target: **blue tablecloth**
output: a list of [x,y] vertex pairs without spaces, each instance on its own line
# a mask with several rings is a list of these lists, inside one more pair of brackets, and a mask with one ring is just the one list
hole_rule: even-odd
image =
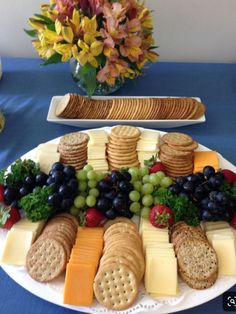
[[[129,81],[115,94],[120,95],[148,95],[171,96],[199,96],[207,106],[206,123],[178,128],[178,130],[189,134],[202,144],[221,153],[228,160],[236,165],[236,64],[203,64],[181,63],[159,63],[147,69],[145,76],[141,77],[134,81]],[[36,59],[3,58],[3,76],[0,82],[0,108],[6,115],[6,125],[3,133],[0,133],[0,169],[7,166],[17,158],[39,144],[74,130],[77,128],[47,122],[46,118],[51,97],[55,95],[62,95],[68,92],[80,92],[72,80],[68,64],[62,64],[45,67],[40,67],[41,61]],[[0,313],[18,314],[65,313],[74,313],[74,312],[49,303],[34,296],[19,286],[0,269]],[[198,307],[184,311],[184,313],[224,313],[222,306],[222,296]]]

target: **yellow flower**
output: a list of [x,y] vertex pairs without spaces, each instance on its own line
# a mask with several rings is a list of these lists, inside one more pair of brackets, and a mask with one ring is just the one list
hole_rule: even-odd
[[36,30],[44,29],[45,28],[44,24],[41,24],[39,20],[39,22],[36,22],[34,18],[29,18],[28,22],[31,27]]
[[138,19],[139,17],[139,19],[141,23],[142,27],[149,29],[153,29],[153,25],[152,18],[150,14],[150,11],[146,8],[144,8],[140,13]]
[[63,41],[63,37],[59,35],[58,36],[56,32],[46,29],[39,31],[39,36],[38,34],[39,39],[42,44],[42,45],[53,44],[61,41],[62,39]]
[[62,29],[62,25],[60,21],[57,19],[55,22],[55,28],[57,35],[60,35]]
[[86,16],[83,18],[81,23],[82,29],[84,33],[84,39],[85,43],[90,44],[92,44],[100,34],[97,30],[98,25],[97,24],[96,15],[94,15],[92,19],[90,19]]
[[39,56],[45,59],[49,59],[55,52],[52,45],[48,45],[42,46],[40,41],[36,40],[33,40],[32,43],[37,52],[38,52]]
[[74,32],[75,34],[79,34],[79,33],[81,26],[81,19],[80,14],[78,10],[74,8],[72,17],[71,22],[73,25]]
[[65,62],[69,60],[72,56],[72,46],[74,45],[70,44],[59,44],[61,43],[57,44],[55,43],[53,47],[54,50],[61,55],[62,55],[62,62]]
[[90,45],[92,46],[87,45],[86,43],[81,40],[79,40],[78,43],[78,45],[81,49],[77,58],[77,59],[81,65],[85,65],[88,61],[93,67],[98,67],[98,63],[95,57],[101,54],[101,53],[103,49],[103,43],[99,41],[95,41]]
[[70,26],[62,26],[62,35],[64,39],[66,42],[71,43],[73,42],[74,35],[72,30]]
[[147,59],[152,62],[154,63],[157,62],[158,56],[158,54],[152,51],[148,51],[147,54]]

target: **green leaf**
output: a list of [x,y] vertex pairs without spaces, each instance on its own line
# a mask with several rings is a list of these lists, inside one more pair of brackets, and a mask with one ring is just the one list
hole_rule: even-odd
[[36,30],[29,30],[23,29],[26,34],[32,37],[36,37],[38,33],[38,31]]
[[49,24],[45,27],[48,27],[46,28],[52,31],[55,31],[55,24]]
[[43,15],[39,14],[35,14],[33,15],[39,18],[39,19],[44,21],[45,22],[49,24],[53,24],[54,23],[53,20],[52,20],[49,18]]
[[44,63],[40,65],[45,66],[51,64],[55,64],[61,62],[61,60],[62,56],[58,53],[54,53],[50,58],[45,61],[44,62]]
[[104,66],[106,62],[106,56],[105,58],[104,54],[100,54],[100,55],[96,57],[96,59],[99,65],[100,65]]
[[95,90],[97,85],[96,74],[96,68],[95,68],[91,65],[88,63],[86,63],[82,68],[80,74],[84,81],[84,84],[88,95],[90,98],[93,94]]
[[44,21],[45,20],[34,19],[36,18],[30,18],[30,21],[37,23],[39,23],[45,25],[49,25],[49,23]]

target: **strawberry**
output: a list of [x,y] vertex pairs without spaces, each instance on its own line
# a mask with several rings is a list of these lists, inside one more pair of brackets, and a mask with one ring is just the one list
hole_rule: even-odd
[[0,185],[0,202],[4,202],[4,186],[2,185]]
[[228,169],[223,169],[222,172],[226,181],[231,185],[232,184],[235,182],[236,182],[236,173],[235,173],[232,171]]
[[161,228],[165,228],[172,225],[174,221],[174,215],[171,209],[165,205],[155,205],[151,210],[149,215],[149,219],[151,223],[154,227]]
[[11,229],[11,228],[15,223],[21,219],[19,211],[17,208],[11,207],[10,206],[8,207],[0,206],[0,227],[7,229]]
[[161,163],[163,162],[156,161],[156,159],[153,155],[150,159],[144,162],[146,167],[147,165],[149,168],[149,173],[155,173],[159,171],[161,171],[165,172],[165,168],[163,164]]
[[236,229],[236,211],[233,216],[231,221],[231,225]]
[[99,211],[95,208],[88,208],[85,212],[84,214],[80,215],[80,221],[81,225],[84,225],[88,227],[96,227],[100,225],[104,218],[104,215]]

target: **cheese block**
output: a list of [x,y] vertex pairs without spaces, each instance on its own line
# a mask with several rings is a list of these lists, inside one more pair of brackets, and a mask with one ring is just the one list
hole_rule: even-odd
[[219,169],[219,163],[218,156],[216,151],[196,151],[198,152],[194,152],[194,172],[198,172],[203,170],[203,168],[207,165],[214,167],[215,171]]
[[146,258],[146,267],[145,278],[144,283],[145,281],[145,287],[148,293],[152,293],[160,295],[171,296],[175,296],[178,292],[177,268],[177,259],[174,257],[161,256],[157,256],[148,255]]
[[142,138],[142,140],[144,139],[148,141],[149,140],[153,140],[157,142],[158,141],[160,137],[160,133],[155,131],[147,130],[143,130],[141,133],[140,137],[140,141]]
[[[41,232],[46,222],[47,221],[43,220],[37,222],[33,222],[27,219],[27,218],[23,218],[20,220],[12,226],[11,230],[19,229],[28,230],[33,232],[35,237],[37,237]],[[33,240],[34,242],[34,237]]]
[[48,174],[53,164],[54,163],[59,161],[60,159],[60,154],[57,152],[40,150],[37,155],[37,160],[36,160],[40,165],[40,170]]
[[2,263],[20,266],[24,266],[26,261],[26,256],[29,250],[35,236],[34,232],[31,230],[25,230],[18,228],[20,229],[12,229],[8,232],[2,254],[1,261]]
[[235,239],[230,236],[222,235],[214,235],[212,239],[212,245],[216,252],[218,260],[218,267],[219,275],[236,275],[236,258],[235,243]]

